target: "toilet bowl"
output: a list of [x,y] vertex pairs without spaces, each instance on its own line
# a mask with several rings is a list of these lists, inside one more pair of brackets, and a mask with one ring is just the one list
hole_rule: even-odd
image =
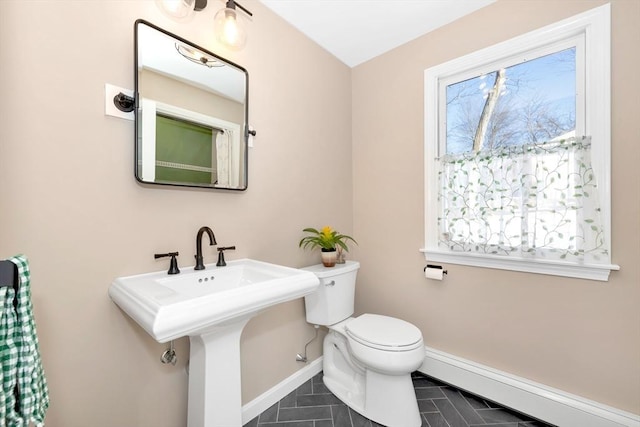
[[318,275],[321,284],[317,291],[305,297],[307,323],[328,326],[329,332],[323,342],[323,380],[328,389],[353,410],[378,423],[390,427],[417,427],[422,425],[410,373],[423,364],[425,353],[424,344],[420,330],[410,323],[400,319],[374,314],[364,314],[352,318],[354,310],[355,280],[360,263],[349,261],[347,263],[330,268],[319,265],[304,268]]

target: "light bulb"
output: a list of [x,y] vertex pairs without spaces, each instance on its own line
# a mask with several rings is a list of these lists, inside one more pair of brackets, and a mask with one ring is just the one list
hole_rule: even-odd
[[218,11],[214,19],[214,27],[216,38],[219,42],[234,50],[239,50],[243,48],[246,43],[247,35],[243,20],[240,14],[234,9],[228,7]]
[[235,45],[238,38],[238,25],[235,17],[227,16],[224,22],[224,28],[223,30],[225,39],[230,45]]
[[161,11],[171,18],[179,20],[183,20],[189,18],[193,14],[195,6],[196,0],[156,0],[156,4]]

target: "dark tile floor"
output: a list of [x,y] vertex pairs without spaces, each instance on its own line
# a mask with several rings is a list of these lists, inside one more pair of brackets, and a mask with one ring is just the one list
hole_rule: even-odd
[[[421,414],[423,427],[474,427],[478,426],[505,427],[548,427],[551,425],[535,420],[530,417],[497,405],[484,399],[460,390],[419,373],[414,373],[412,377]],[[346,406],[325,387],[320,373],[252,420],[244,427],[377,427],[381,425],[363,417]]]

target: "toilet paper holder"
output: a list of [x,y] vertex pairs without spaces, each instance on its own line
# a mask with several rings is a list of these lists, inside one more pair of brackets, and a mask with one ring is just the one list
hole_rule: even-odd
[[423,271],[426,272],[427,269],[437,269],[443,270],[443,271],[443,274],[448,274],[447,270],[444,270],[443,269],[443,267],[439,265],[428,264],[424,267]]

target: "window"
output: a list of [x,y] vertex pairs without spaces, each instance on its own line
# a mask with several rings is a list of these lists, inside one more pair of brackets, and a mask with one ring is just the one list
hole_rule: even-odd
[[610,260],[610,183],[609,6],[606,5],[506,42],[426,70],[425,75],[425,158],[426,197],[425,218],[426,243],[424,251],[427,260],[602,280],[607,280],[610,270],[618,269]]

